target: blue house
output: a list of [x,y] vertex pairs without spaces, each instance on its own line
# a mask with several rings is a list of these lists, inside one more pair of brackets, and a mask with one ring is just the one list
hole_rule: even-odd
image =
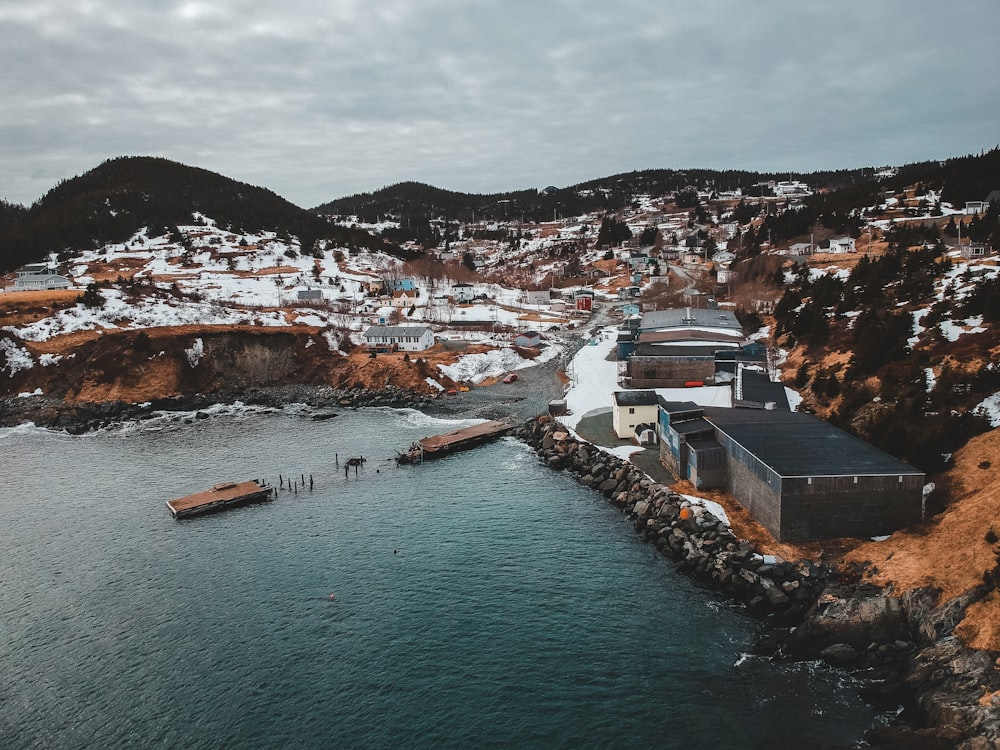
[[416,286],[414,280],[406,277],[402,279],[397,279],[391,280],[389,285],[390,287],[389,292],[394,293],[400,291],[405,291],[410,292],[415,290]]

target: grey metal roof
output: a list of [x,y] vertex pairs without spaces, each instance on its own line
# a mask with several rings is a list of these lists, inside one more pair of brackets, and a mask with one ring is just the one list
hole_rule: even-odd
[[691,308],[681,308],[656,311],[643,312],[640,330],[647,330],[693,326],[719,328],[742,332],[742,327],[733,312],[727,310]]
[[782,477],[884,475],[922,475],[924,474],[896,458],[841,430],[808,414],[778,410],[736,409],[708,409],[705,418]]
[[657,395],[653,390],[639,390],[637,391],[614,391],[614,402],[620,406],[650,406],[658,404]]
[[410,337],[414,336],[419,337],[431,329],[426,326],[372,326],[364,334],[366,338],[381,337],[393,338],[402,337]]

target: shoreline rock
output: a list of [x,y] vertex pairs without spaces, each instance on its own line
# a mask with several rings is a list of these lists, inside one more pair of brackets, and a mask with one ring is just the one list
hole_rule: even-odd
[[550,468],[569,471],[582,484],[596,490],[631,519],[635,531],[673,561],[677,569],[744,603],[750,613],[763,618],[766,624],[754,651],[760,655],[789,660],[821,659],[832,667],[848,670],[866,684],[863,695],[873,707],[886,710],[903,707],[894,725],[872,727],[866,739],[872,748],[958,748],[962,750],[1000,749],[1000,661],[993,655],[967,648],[952,634],[966,607],[989,593],[985,586],[935,607],[936,592],[923,590],[898,596],[809,560],[771,562],[707,511],[652,480],[636,466],[574,437],[546,415],[525,422],[517,433]]
[[160,398],[140,404],[120,401],[75,403],[42,396],[0,399],[0,427],[12,427],[19,424],[32,423],[39,427],[63,431],[75,435],[106,428],[125,421],[148,419],[161,412],[188,412],[204,414],[204,410],[216,405],[240,403],[248,405],[281,408],[290,404],[301,403],[317,409],[333,410],[340,408],[384,407],[426,409],[432,405],[428,396],[392,386],[379,390],[359,388],[336,389],[331,387],[294,385],[280,387],[256,388],[231,392],[197,393]]

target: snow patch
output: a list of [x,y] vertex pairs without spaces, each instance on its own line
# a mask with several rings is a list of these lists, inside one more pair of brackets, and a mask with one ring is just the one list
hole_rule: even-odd
[[996,393],[981,401],[973,410],[974,413],[986,417],[993,428],[1000,426],[1000,393]]
[[0,353],[5,354],[6,362],[4,366],[0,367],[0,371],[7,370],[10,377],[14,377],[18,371],[30,369],[34,366],[34,361],[29,352],[25,349],[16,345],[14,342],[8,339],[5,339],[0,342]]
[[204,352],[204,346],[203,341],[199,336],[195,341],[191,348],[185,350],[189,365],[193,368],[199,364]]

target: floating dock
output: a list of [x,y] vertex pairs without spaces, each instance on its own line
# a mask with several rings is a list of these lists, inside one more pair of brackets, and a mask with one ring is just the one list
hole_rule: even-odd
[[489,421],[443,434],[424,438],[412,444],[405,453],[400,453],[397,458],[399,463],[418,463],[472,448],[499,437],[511,431],[515,426],[511,421]]
[[166,504],[174,518],[179,518],[216,511],[235,506],[266,501],[271,499],[274,491],[272,487],[260,484],[256,481],[220,483],[205,491],[168,501]]

